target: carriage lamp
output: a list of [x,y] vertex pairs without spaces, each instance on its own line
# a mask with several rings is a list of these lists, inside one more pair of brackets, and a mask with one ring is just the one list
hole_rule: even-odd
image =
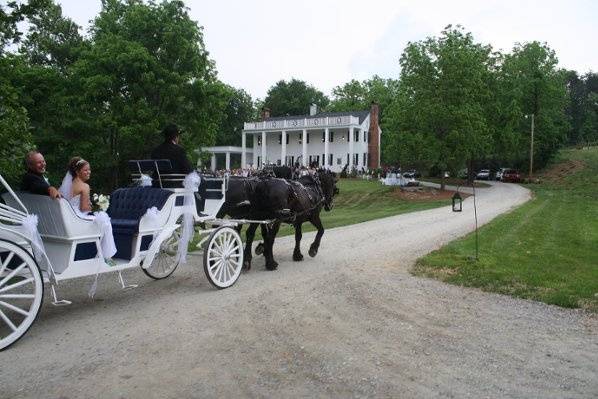
[[455,192],[455,193],[452,198],[452,211],[455,212],[461,212],[462,210],[462,198],[459,193],[460,192]]

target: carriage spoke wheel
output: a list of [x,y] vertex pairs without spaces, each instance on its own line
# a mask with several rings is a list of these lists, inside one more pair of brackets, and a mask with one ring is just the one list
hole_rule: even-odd
[[180,240],[181,226],[180,228],[175,229],[171,236],[166,239],[162,242],[158,251],[151,265],[147,268],[142,268],[145,274],[154,279],[158,280],[163,279],[169,276],[174,272],[180,262],[177,257],[179,240]]
[[243,246],[241,238],[237,231],[230,227],[224,226],[217,229],[211,233],[204,251],[204,271],[210,283],[219,289],[230,287],[236,282],[241,272],[243,263]]
[[35,259],[22,247],[10,241],[0,240],[0,350],[7,348],[14,343],[26,333],[35,320],[40,310],[43,298],[43,279]]

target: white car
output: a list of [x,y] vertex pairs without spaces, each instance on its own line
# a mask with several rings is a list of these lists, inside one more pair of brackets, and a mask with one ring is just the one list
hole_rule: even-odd
[[476,176],[476,179],[481,180],[489,180],[490,178],[490,171],[487,169],[483,169],[479,171]]

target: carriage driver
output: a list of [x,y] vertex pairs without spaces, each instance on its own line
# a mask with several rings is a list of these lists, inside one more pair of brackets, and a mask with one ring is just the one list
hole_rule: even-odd
[[31,151],[27,153],[25,160],[27,168],[27,172],[22,179],[21,190],[34,194],[47,195],[54,199],[61,198],[60,192],[54,187],[50,185],[48,179],[43,175],[46,171],[46,163],[42,154],[37,151]]
[[187,157],[184,149],[179,145],[181,132],[175,124],[169,124],[163,129],[162,133],[164,137],[164,142],[154,149],[151,154],[151,159],[166,159],[170,160],[172,168],[172,173],[177,174],[190,174],[194,169]]

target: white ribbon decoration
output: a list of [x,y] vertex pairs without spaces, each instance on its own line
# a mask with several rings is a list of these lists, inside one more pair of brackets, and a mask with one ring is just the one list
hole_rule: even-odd
[[187,175],[184,180],[183,185],[186,191],[184,196],[183,209],[182,234],[179,241],[177,257],[180,263],[186,263],[186,258],[188,250],[188,246],[194,235],[194,222],[193,218],[194,212],[193,208],[195,203],[193,197],[195,192],[199,186],[201,179],[197,172],[194,171]]
[[154,206],[152,207],[147,209],[147,210],[144,216],[147,220],[151,227],[156,228],[158,228],[159,220],[159,210]]
[[139,186],[144,187],[151,187],[152,185],[152,179],[149,175],[145,174],[142,173],[138,181]]
[[38,224],[38,216],[34,214],[28,214],[22,221],[22,226],[24,227],[25,233],[32,245],[32,249],[36,260],[42,265],[43,265],[48,272],[50,272],[48,263],[47,258],[46,251],[37,228]]

